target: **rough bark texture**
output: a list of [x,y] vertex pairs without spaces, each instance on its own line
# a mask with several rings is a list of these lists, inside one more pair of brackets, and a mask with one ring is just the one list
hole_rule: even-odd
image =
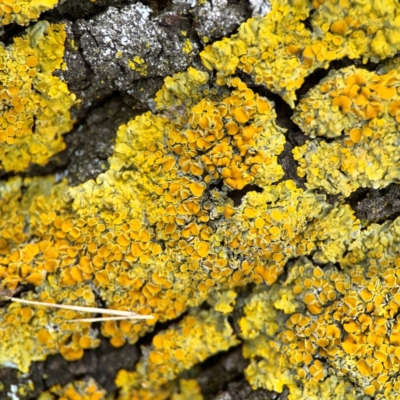
[[[142,3],[131,0],[67,0],[51,11],[42,14],[41,19],[66,23],[68,36],[65,58],[68,69],[59,72],[59,76],[68,83],[70,89],[82,102],[73,112],[76,119],[75,128],[65,136],[66,150],[58,154],[44,167],[33,165],[25,175],[32,176],[56,173],[67,176],[71,185],[76,185],[89,179],[94,179],[108,168],[108,158],[112,153],[117,127],[133,117],[154,107],[151,100],[162,84],[164,77],[185,69],[191,65],[202,68],[197,56],[205,44],[230,34],[250,15],[250,6],[245,0],[204,2],[201,7],[191,8],[191,1],[150,0]],[[27,375],[22,375],[12,368],[0,368],[0,381],[4,387],[0,394],[0,399],[20,398],[34,399],[43,391],[57,384],[63,385],[77,379],[92,377],[110,394],[116,394],[115,375],[119,369],[133,370],[140,354],[140,345],[126,345],[117,349],[112,347],[104,337],[99,348],[86,351],[82,360],[68,363],[59,355],[49,357],[45,362],[35,363]],[[224,354],[216,356],[196,367],[196,377],[206,400],[238,400],[287,399],[287,392],[279,394],[261,390],[253,391],[244,378],[243,371],[247,365],[239,347]],[[359,190],[347,200],[361,220],[382,221],[400,214],[400,185],[393,184],[382,190],[367,189]],[[292,155],[292,147],[304,144],[307,138],[291,120],[292,110],[282,99],[241,76],[253,90],[275,101],[279,125],[287,129],[287,142],[279,160],[285,171],[285,179],[293,179],[299,187],[304,187],[305,180],[296,175],[297,165]],[[319,70],[310,76],[298,94],[304,94],[330,72]],[[2,39],[8,44],[15,35],[23,34],[24,28],[8,25]],[[230,196],[237,206],[246,192],[258,188],[252,187],[232,192]],[[26,385],[30,380],[34,388],[23,395],[14,388]],[[332,63],[331,69],[350,65],[351,61],[345,60],[339,63]],[[187,53],[181,51],[188,39],[192,45],[191,51]],[[232,324],[237,324],[238,315]]]

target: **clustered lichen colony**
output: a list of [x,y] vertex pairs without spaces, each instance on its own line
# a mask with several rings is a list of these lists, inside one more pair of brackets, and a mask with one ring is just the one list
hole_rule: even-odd
[[43,20],[28,30],[26,35],[14,39],[13,43],[6,49],[3,45],[0,49],[1,111],[0,121],[1,125],[0,138],[0,169],[7,171],[25,171],[31,162],[41,165],[46,163],[50,157],[65,148],[62,135],[72,129],[72,120],[68,111],[75,102],[75,96],[69,93],[67,84],[51,74],[63,64],[64,44],[66,34],[62,24],[49,24]]
[[[288,385],[291,399],[312,398],[355,398],[365,395],[388,399],[400,398],[400,323],[397,318],[400,301],[400,219],[363,227],[349,206],[340,201],[360,187],[383,187],[398,180],[399,66],[395,56],[400,47],[398,17],[400,7],[396,2],[310,1],[273,1],[271,12],[263,18],[253,18],[242,24],[237,34],[206,47],[200,56],[208,72],[191,69],[165,79],[165,84],[156,97],[157,113],[145,113],[119,128],[109,171],[92,180],[71,189],[65,180],[56,183],[54,177],[7,180],[0,185],[0,285],[9,291],[21,284],[34,284],[35,290],[23,294],[26,299],[94,306],[96,292],[111,309],[127,309],[154,316],[155,320],[103,322],[102,332],[116,347],[135,342],[159,321],[172,320],[190,308],[188,316],[155,336],[133,372],[121,370],[115,379],[123,399],[202,398],[195,381],[180,379],[180,374],[211,355],[242,342],[244,356],[251,361],[244,374],[254,389],[263,388],[280,392]],[[50,74],[61,65],[65,37],[62,26],[40,22],[2,51],[8,78],[3,81],[2,169],[16,171],[32,162],[44,163],[63,146],[62,135],[72,127],[69,110],[75,100],[63,82]],[[69,361],[81,358],[85,350],[99,344],[89,322],[74,322],[78,312],[10,304],[0,310],[0,364],[13,362],[26,373],[31,362],[59,352]],[[240,70],[283,97],[294,109],[294,120],[311,139],[293,151],[299,175],[307,177],[305,191],[286,179],[277,159],[285,143],[285,131],[277,125],[274,104],[253,91],[235,75]],[[355,66],[332,72],[295,105],[295,91],[312,71],[342,57],[377,62],[386,59],[376,73]],[[228,193],[255,183],[263,193],[247,192],[240,206],[235,206]],[[233,332],[226,318],[235,308],[243,309],[238,336]],[[78,384],[65,389],[55,388],[52,393],[98,391],[95,386]],[[256,283],[253,293],[245,299],[234,290],[249,283]],[[328,204],[319,189],[340,196],[336,205]],[[213,307],[208,312],[195,309],[206,300]],[[303,22],[311,14],[312,32]],[[286,265],[287,279],[277,281]]]

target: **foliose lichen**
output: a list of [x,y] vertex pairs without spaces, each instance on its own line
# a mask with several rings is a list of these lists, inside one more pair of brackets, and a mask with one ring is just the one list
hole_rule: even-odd
[[24,171],[32,162],[43,166],[51,156],[65,148],[62,135],[71,130],[73,122],[70,115],[70,108],[76,103],[74,95],[70,93],[66,83],[51,74],[62,66],[64,50],[65,32],[62,24],[50,24],[42,20],[27,30],[25,35],[14,39],[13,43],[9,47],[0,46],[1,111],[0,116],[1,127],[0,132],[0,171]]
[[[359,65],[332,72],[296,105],[293,119],[311,140],[294,151],[299,174],[306,177],[306,189],[298,188],[292,180],[286,180],[278,158],[285,145],[285,130],[278,125],[273,103],[234,75],[240,69],[294,106],[295,92],[312,71],[342,57],[377,62],[398,52],[397,2],[310,1],[272,2],[272,11],[263,18],[253,18],[242,24],[237,34],[208,46],[200,55],[208,71],[191,68],[167,78],[154,100],[154,112],[146,112],[119,127],[108,171],[71,189],[66,180],[57,181],[55,177],[12,178],[0,184],[0,290],[9,291],[30,283],[35,289],[22,294],[23,298],[68,304],[95,305],[98,295],[108,308],[126,309],[154,316],[153,321],[103,321],[100,331],[117,347],[136,342],[158,323],[174,319],[189,311],[180,321],[157,333],[149,345],[143,346],[141,358],[134,371],[120,370],[116,379],[122,398],[153,399],[203,398],[197,383],[183,374],[198,362],[242,342],[244,356],[250,361],[244,375],[254,389],[260,388],[282,392],[288,386],[290,399],[350,399],[371,396],[378,399],[397,399],[400,395],[399,375],[400,351],[398,312],[400,305],[400,218],[377,224],[362,225],[345,199],[358,188],[382,188],[397,180],[398,58],[384,62],[378,72],[368,72]],[[25,373],[32,362],[59,352],[68,360],[78,360],[86,349],[98,346],[98,337],[90,322],[73,321],[78,312],[7,303],[0,311],[0,364],[11,363]],[[47,60],[48,44],[62,43],[62,26],[40,22],[23,37],[17,38],[7,51],[31,52],[47,76],[38,68],[31,78],[35,85],[50,81],[61,85],[63,96],[62,125],[67,130],[72,95],[51,73],[61,65],[62,53]],[[260,190],[247,192],[238,205],[228,196],[251,185]],[[228,323],[228,315],[241,312],[236,333]],[[85,391],[86,385],[73,384],[54,393]],[[28,119],[41,114],[48,104],[39,102],[40,107],[27,111]],[[46,116],[50,132],[60,128],[59,120]],[[256,284],[248,297],[239,290],[248,284]],[[140,53],[131,56],[135,66],[144,65]],[[324,192],[339,196],[330,205]],[[4,153],[4,163],[14,163],[10,153]],[[200,308],[207,300],[209,310]],[[308,17],[312,30],[304,24]],[[14,65],[11,57],[6,67]]]
[[300,176],[307,175],[307,188],[323,187],[328,193],[349,195],[360,187],[382,188],[393,182],[397,182],[400,176],[397,146],[399,139],[398,129],[400,118],[400,102],[397,89],[398,69],[392,69],[383,75],[352,67],[333,72],[306,95],[295,109],[294,120],[309,137],[333,138],[334,140],[328,143],[323,140],[309,142],[293,151],[295,158],[299,163],[298,172]]
[[34,21],[37,20],[41,13],[45,11],[49,10],[53,8],[58,4],[58,0],[20,0],[16,1],[12,0],[3,1],[0,7],[1,25],[4,26],[14,23],[21,25],[28,25],[30,21]]

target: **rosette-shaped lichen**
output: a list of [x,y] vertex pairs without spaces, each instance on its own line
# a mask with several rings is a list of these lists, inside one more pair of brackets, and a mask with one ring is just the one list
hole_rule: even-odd
[[296,311],[303,308],[302,302],[296,301],[295,294],[288,288],[276,285],[270,289],[260,285],[246,301],[243,318],[239,321],[241,336],[244,340],[243,356],[251,359],[250,363],[245,372],[246,378],[254,388],[264,388],[282,393],[284,386],[289,387],[289,400],[302,399],[353,399],[355,395],[355,388],[349,383],[348,379],[339,378],[334,375],[329,377],[324,374],[325,366],[318,359],[309,367],[302,369],[295,366],[305,364],[309,366],[312,360],[309,355],[310,350],[304,340],[300,352],[294,345],[290,346],[286,340],[281,338],[287,332],[283,330],[292,320],[298,320],[301,325],[308,325],[308,319]]

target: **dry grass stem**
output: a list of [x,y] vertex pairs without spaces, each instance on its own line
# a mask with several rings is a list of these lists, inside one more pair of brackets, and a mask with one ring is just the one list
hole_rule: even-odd
[[102,317],[78,319],[68,320],[65,322],[93,322],[112,321],[116,321],[130,319],[146,319],[155,318],[151,316],[146,316],[139,315],[130,318],[128,317],[117,316],[113,317]]
[[72,310],[83,312],[94,313],[107,314],[115,316],[113,317],[92,318],[82,319],[75,319],[70,321],[77,322],[87,322],[102,321],[113,320],[136,319],[153,319],[154,317],[150,315],[141,315],[130,311],[105,309],[101,308],[79,306],[56,304],[35,301],[16,298],[8,296],[3,296],[8,300],[25,304],[29,304],[39,306],[51,307],[56,308]]

